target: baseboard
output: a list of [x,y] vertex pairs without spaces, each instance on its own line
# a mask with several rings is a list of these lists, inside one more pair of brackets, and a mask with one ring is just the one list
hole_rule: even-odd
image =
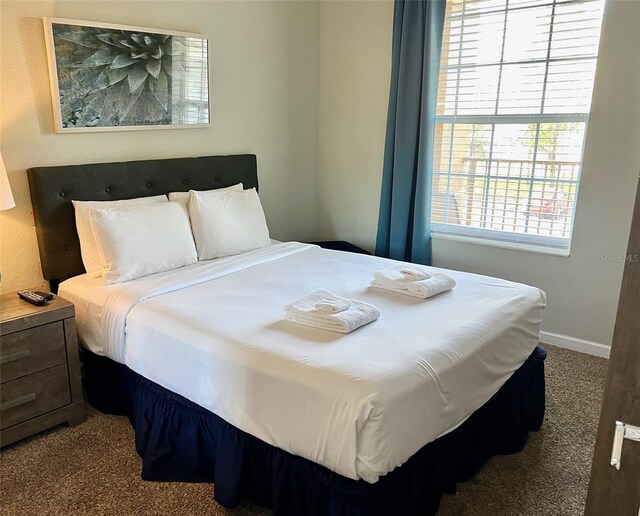
[[540,342],[567,349],[608,359],[610,352],[610,346],[569,336],[548,332],[540,331]]

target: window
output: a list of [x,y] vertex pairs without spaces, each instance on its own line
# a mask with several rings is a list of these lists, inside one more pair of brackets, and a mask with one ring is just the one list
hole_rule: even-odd
[[432,228],[435,233],[469,236],[501,242],[529,244],[556,251],[569,249],[580,174],[582,155],[593,87],[604,0],[448,0],[444,31],[437,107],[432,206]]
[[182,93],[173,97],[172,114],[173,123],[182,124],[205,124],[209,122],[208,70],[206,65],[208,61],[208,40],[203,38],[183,37],[180,42],[174,37],[174,52],[172,66],[172,87]]

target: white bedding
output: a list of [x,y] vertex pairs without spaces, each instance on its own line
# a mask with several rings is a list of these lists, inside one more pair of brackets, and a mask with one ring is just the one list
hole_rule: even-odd
[[[99,286],[85,274],[60,284],[60,295],[75,303],[80,341],[93,352],[106,355],[151,380],[208,409],[240,429],[282,449],[319,463],[346,477],[373,482],[400,465],[424,445],[457,427],[473,412],[484,404],[526,359],[537,344],[545,295],[539,289],[498,279],[432,268],[450,275],[457,281],[456,289],[425,301],[369,288],[373,272],[398,263],[370,256],[331,251],[300,243],[281,243],[232,257],[205,262],[116,285]],[[340,296],[375,304],[382,312],[380,319],[345,336],[284,321],[284,305],[320,287]]]

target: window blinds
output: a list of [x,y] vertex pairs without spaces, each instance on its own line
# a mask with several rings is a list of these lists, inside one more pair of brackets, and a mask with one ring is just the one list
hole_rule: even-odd
[[173,122],[185,124],[203,124],[209,122],[208,71],[206,64],[208,63],[208,40],[203,38],[185,37],[180,46],[180,51],[175,53],[173,57],[172,87],[181,92],[181,96],[175,96],[176,108],[173,113]]
[[582,153],[592,94],[604,0],[448,0],[444,31],[437,107],[432,206],[432,231],[531,244],[558,249],[569,249],[581,165]]

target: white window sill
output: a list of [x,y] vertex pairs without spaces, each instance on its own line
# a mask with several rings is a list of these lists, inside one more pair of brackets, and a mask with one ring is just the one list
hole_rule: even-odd
[[536,245],[519,242],[502,241],[471,236],[432,232],[432,238],[435,240],[443,240],[499,248],[543,254],[556,256],[567,257],[570,255],[570,249],[549,248]]

